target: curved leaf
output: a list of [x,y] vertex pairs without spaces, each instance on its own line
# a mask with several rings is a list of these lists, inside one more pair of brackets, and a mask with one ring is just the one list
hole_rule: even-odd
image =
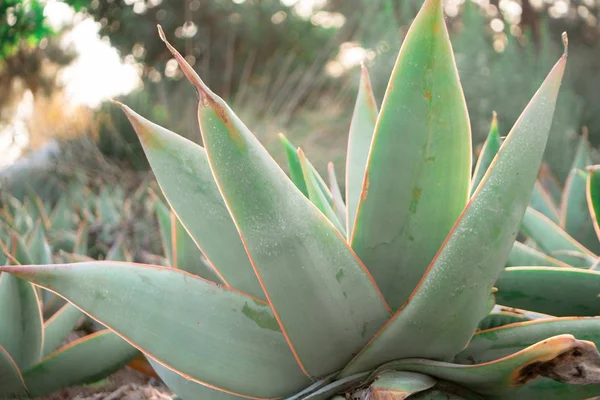
[[483,318],[479,325],[478,329],[482,330],[486,330],[502,326],[519,322],[529,321],[529,318],[525,315],[512,312],[504,311],[493,313]]
[[90,262],[76,264],[18,267],[4,267],[3,270],[23,277],[63,296],[94,319],[113,330],[148,355],[200,381],[234,392],[257,397],[274,397],[293,393],[306,386],[308,381],[294,359],[268,305],[234,290],[222,287],[180,270],[169,268],[119,262]]
[[[540,376],[549,377],[553,379],[576,384],[600,383],[600,373],[597,369],[600,365],[600,355],[594,343],[575,339],[572,335],[560,335],[542,341],[504,358],[482,364],[470,365],[454,364],[436,361],[420,359],[406,359],[386,364],[380,368],[417,372],[453,382],[480,394],[500,394],[508,392]],[[578,374],[572,375],[577,370]]]
[[506,264],[508,266],[545,266],[566,267],[570,267],[570,265],[564,262],[551,257],[528,246],[515,240]]
[[333,395],[346,392],[354,387],[357,387],[367,379],[369,374],[368,372],[364,372],[343,378],[335,381],[327,385],[315,392],[303,398],[303,400],[325,400],[330,399]]
[[258,298],[264,299],[264,294],[253,271],[241,240],[218,189],[210,170],[205,150],[196,144],[143,118],[126,106],[121,106],[136,130],[153,171],[166,198],[181,222],[202,252],[227,284]]
[[366,167],[373,136],[378,115],[378,109],[371,84],[369,74],[366,67],[362,66],[359,89],[356,100],[350,127],[346,163],[346,200],[347,204],[346,229],[349,240],[353,230],[357,210],[362,190]]
[[26,395],[26,389],[24,381],[20,371],[17,365],[10,355],[3,346],[0,345],[0,396],[5,396],[12,395],[10,396]]
[[210,91],[178,52],[170,46],[161,31],[162,37],[188,78],[197,88],[200,98],[198,114],[203,139],[215,179],[236,225],[239,230],[255,271],[273,309],[274,315],[299,364],[307,375],[320,377],[342,368],[353,354],[358,351],[389,317],[385,302],[368,272],[332,224],[292,183],[266,150],[223,100]]
[[341,234],[345,234],[345,231],[336,213],[319,187],[316,177],[313,175],[303,151],[299,148],[298,152],[298,156],[304,177],[309,197],[311,201],[331,222]]
[[513,354],[546,338],[562,334],[570,334],[581,340],[589,340],[600,346],[600,318],[566,317],[515,323],[508,325],[485,330],[476,333],[467,347],[455,357],[454,362],[464,364],[477,364],[489,362]]
[[28,246],[30,257],[32,262],[38,264],[52,264],[52,252],[50,247],[45,237],[44,229],[39,222],[34,228],[34,230],[32,231]]
[[44,344],[42,356],[45,357],[56,350],[63,343],[84,314],[77,308],[70,304],[66,304],[44,323]]
[[598,296],[600,285],[600,272],[573,268],[533,267],[510,267],[503,271],[495,285],[498,289],[496,296],[498,303],[512,307],[530,310],[556,316],[595,316],[600,314],[600,300]]
[[25,369],[39,360],[42,352],[43,340],[42,315],[39,305],[37,290],[28,282],[6,273],[0,273],[0,344],[11,356],[20,369]]
[[494,110],[492,117],[492,120],[490,126],[490,130],[481,150],[473,175],[470,194],[473,195],[491,164],[494,158],[498,152],[501,146],[501,140],[498,129],[497,114]]
[[543,251],[560,259],[554,252],[561,251],[574,251],[589,255],[594,257],[594,254],[574,239],[557,225],[544,215],[538,211],[528,207],[523,218],[522,224],[522,228],[525,234],[533,239]]
[[436,380],[427,375],[403,371],[392,371],[385,372],[376,378],[376,380],[368,387],[373,399],[386,399],[403,400],[414,394],[431,388],[436,384]]
[[441,0],[427,0],[414,21],[403,43],[389,83],[376,126],[367,165],[355,223],[350,242],[357,254],[369,269],[393,311],[400,308],[413,291],[467,202],[469,191],[471,167],[471,137],[469,120],[445,23]]
[[332,194],[333,206],[332,206],[339,220],[343,225],[346,229],[346,208],[342,194],[336,176],[334,164],[330,161],[328,164],[328,176],[330,189]]
[[279,133],[279,137],[284,147],[286,154],[288,163],[289,173],[291,179],[299,190],[307,197],[309,196],[305,181],[303,172],[298,155],[297,149],[287,138],[283,133]]
[[529,206],[543,214],[555,223],[558,223],[560,218],[558,208],[554,203],[551,197],[545,190],[539,181],[536,181],[532,191],[532,195]]
[[589,170],[588,178],[586,184],[586,196],[588,204],[588,207],[593,225],[598,239],[600,240],[600,166],[594,166],[587,169]]
[[71,343],[46,357],[37,364],[24,371],[23,375],[29,394],[33,397],[39,396],[53,392],[64,387],[79,384],[95,382],[118,370],[138,354],[138,350],[112,332],[106,330],[82,338]]
[[[550,128],[556,100],[566,62],[566,54],[557,63],[515,124],[478,188],[408,301],[354,359],[344,371],[343,376],[370,369],[383,362],[401,358],[420,357],[435,359],[450,359],[466,346],[481,319],[487,314],[487,301],[495,281],[502,270],[515,240],[522,217],[529,202],[531,192],[544,151]],[[504,304],[500,299],[496,294],[496,302]]]

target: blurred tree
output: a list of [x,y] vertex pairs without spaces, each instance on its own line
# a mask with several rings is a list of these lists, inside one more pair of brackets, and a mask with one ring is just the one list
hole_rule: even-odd
[[[56,87],[57,69],[69,64],[75,56],[72,52],[59,46],[57,32],[48,26],[44,14],[46,3],[38,0],[1,0],[0,5],[0,94],[0,122],[12,115],[14,105],[20,100],[22,93],[26,90],[30,90],[34,96],[41,92],[47,94]],[[76,9],[80,9],[86,2],[82,0],[65,0],[63,1]]]

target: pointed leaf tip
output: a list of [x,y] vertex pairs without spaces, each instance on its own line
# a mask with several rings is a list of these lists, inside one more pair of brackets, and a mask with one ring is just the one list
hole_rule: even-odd
[[567,32],[563,32],[562,35],[561,35],[564,47],[564,54],[565,56],[568,55],[568,37]]

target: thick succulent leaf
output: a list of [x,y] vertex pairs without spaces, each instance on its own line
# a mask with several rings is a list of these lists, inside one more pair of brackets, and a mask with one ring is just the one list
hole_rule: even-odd
[[530,266],[544,266],[565,267],[569,267],[570,265],[564,262],[551,257],[520,242],[515,241],[508,258],[506,265],[509,266],[521,266],[525,265]]
[[570,173],[567,179],[561,205],[561,225],[567,233],[584,246],[597,254],[600,252],[600,243],[594,229],[594,225],[589,213],[586,192],[586,187],[588,176],[588,172],[582,170],[574,169]]
[[348,144],[346,163],[346,182],[345,186],[347,207],[346,228],[349,240],[352,233],[358,206],[363,188],[364,176],[372,140],[378,115],[378,109],[371,84],[369,74],[367,68],[363,66],[362,68],[359,88],[351,122]]
[[90,335],[73,342],[44,358],[40,362],[23,372],[23,377],[30,395],[34,397],[50,393],[67,386],[95,382],[118,370],[138,354],[138,350],[133,347],[121,338],[112,332],[106,330]]
[[226,284],[264,300],[264,294],[254,273],[239,235],[212,176],[207,159],[206,151],[196,144],[141,117],[126,106],[122,106],[127,116],[136,130],[157,180],[169,204],[191,237]]
[[570,334],[581,340],[593,341],[597,346],[600,345],[600,318],[566,317],[515,323],[508,325],[480,331],[475,334],[467,347],[455,357],[454,362],[462,364],[477,364],[489,362],[501,358],[506,357],[547,338],[562,334]]
[[545,190],[539,181],[536,181],[532,192],[532,196],[530,202],[530,207],[542,213],[543,214],[555,223],[559,223],[559,212],[557,207],[554,203],[551,197]]
[[489,132],[487,138],[482,147],[473,175],[471,183],[471,195],[473,195],[491,164],[494,158],[498,152],[501,146],[501,140],[498,128],[497,115],[494,110]]
[[232,289],[222,287],[177,269],[118,262],[91,262],[75,264],[19,267],[2,268],[60,294],[99,322],[113,330],[151,357],[159,360],[193,378],[230,391],[256,397],[273,397],[293,393],[306,386],[308,381],[297,364],[268,305]]
[[384,399],[403,400],[414,394],[431,388],[436,384],[436,380],[427,375],[403,371],[390,371],[384,373],[377,377],[375,381],[367,389],[370,393],[372,399]]
[[514,323],[521,322],[529,321],[528,317],[522,314],[512,312],[504,311],[488,314],[479,324],[478,329],[482,330],[486,330]]
[[340,393],[344,393],[349,390],[360,385],[367,379],[369,374],[368,372],[364,372],[343,378],[335,381],[327,385],[313,393],[303,398],[303,400],[325,400],[329,399],[335,395]]
[[221,98],[210,91],[178,52],[167,43],[185,74],[196,87],[200,98],[198,113],[200,126],[210,165],[221,192],[245,245],[253,266],[281,328],[299,364],[307,375],[319,377],[340,369],[347,363],[352,354],[358,351],[389,317],[389,311],[372,278],[335,227],[293,184],[256,138]]
[[80,321],[84,314],[74,306],[70,304],[66,304],[55,313],[44,324],[44,343],[42,356],[45,357],[60,347],[65,341],[78,322]]
[[[366,370],[386,361],[410,357],[424,357],[434,359],[450,359],[466,346],[481,319],[485,316],[488,299],[495,281],[502,270],[515,240],[522,217],[529,202],[537,171],[542,158],[552,120],[557,95],[566,62],[566,56],[562,56],[515,124],[478,188],[408,301],[354,359],[342,374],[347,375]],[[504,304],[497,295],[497,303]]]
[[169,262],[169,267],[181,269],[216,283],[225,284],[219,276],[217,272],[205,261],[205,257],[185,229],[173,211],[168,208],[161,200],[155,199],[155,206],[158,218],[162,242],[165,253]]
[[298,149],[298,155],[304,176],[309,198],[314,205],[326,216],[341,234],[345,234],[345,229],[338,217],[338,215],[330,204],[325,194],[321,190],[317,181],[317,179],[313,174],[306,158],[302,150]]
[[390,80],[374,133],[351,241],[352,247],[371,272],[392,309],[397,310],[406,302],[466,204],[469,192],[471,165],[471,138],[469,121],[445,23],[441,0],[427,0],[414,21],[404,41]]
[[588,177],[586,185],[586,194],[588,205],[588,207],[592,222],[598,238],[600,239],[600,166],[593,166],[588,169]]
[[495,285],[498,289],[496,296],[498,303],[507,306],[530,310],[556,316],[591,316],[600,315],[600,301],[598,297],[600,285],[600,272],[573,268],[533,267],[510,267],[503,271]]
[[50,246],[45,238],[44,229],[41,224],[37,223],[31,235],[28,245],[29,253],[30,257],[30,261],[36,264],[48,264],[52,263],[52,252]]
[[0,344],[12,357],[20,369],[25,369],[40,359],[42,351],[43,339],[42,314],[39,305],[39,301],[36,289],[28,282],[6,273],[0,273]]
[[[32,190],[27,191],[28,196],[27,200],[28,212],[32,217],[36,221],[40,221],[42,230],[45,232],[50,228],[50,221],[48,217],[46,209],[40,197]],[[26,204],[23,205],[26,206]]]
[[15,396],[27,394],[24,381],[18,366],[4,347],[0,345],[0,398],[4,398],[8,399],[7,395]]
[[[557,258],[571,267],[582,268],[588,269],[595,265],[598,259],[596,256],[575,251],[567,251],[560,250],[556,251],[552,251],[552,255]],[[530,264],[521,264],[521,265],[526,265],[530,266]]]
[[342,223],[345,229],[347,228],[346,221],[346,208],[342,194],[338,182],[335,171],[334,163],[330,162],[328,164],[328,177],[330,189],[332,194],[333,204],[333,208],[338,218]]
[[544,376],[567,383],[578,384],[585,384],[600,383],[600,355],[594,343],[575,339],[572,335],[567,334],[552,337],[537,343],[509,356],[483,364],[469,365],[455,364],[422,359],[406,359],[386,364],[380,368],[423,373],[433,377],[453,382],[481,394],[501,394],[512,390],[540,376]]
[[299,160],[298,151],[296,147],[287,139],[283,133],[279,133],[279,137],[284,147],[286,153],[290,178],[299,190],[307,197],[309,196],[305,181],[304,176],[303,170]]
[[29,250],[26,245],[24,241],[20,236],[15,233],[11,235],[8,251],[10,255],[12,265],[13,264],[19,264],[23,265],[26,264],[30,264],[33,262]]
[[574,239],[566,232],[548,218],[538,211],[528,208],[523,218],[522,225],[523,232],[528,236],[532,238],[542,250],[555,258],[561,259],[560,252],[565,251],[571,251],[583,253],[595,257],[592,252]]
[[215,389],[203,384],[201,384],[191,379],[188,379],[175,371],[164,366],[149,357],[148,360],[163,382],[182,400],[231,400],[249,398]]

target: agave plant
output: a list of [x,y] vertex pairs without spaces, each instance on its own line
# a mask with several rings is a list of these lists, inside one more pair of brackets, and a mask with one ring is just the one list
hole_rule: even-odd
[[[205,149],[141,117],[126,106],[122,106],[139,136],[153,171],[172,210],[171,221],[180,223],[209,263],[210,270],[160,267],[119,262],[92,262],[58,265],[6,266],[2,270],[60,294],[141,350],[168,386],[183,399],[404,399],[581,399],[600,394],[599,357],[595,344],[599,339],[600,319],[552,318],[477,330],[494,306],[494,284],[503,270],[528,204],[543,154],[566,61],[565,51],[512,129],[471,195],[471,141],[469,120],[439,0],[426,0],[403,44],[380,111],[376,106],[365,69],[350,129],[344,199],[336,185],[330,190],[303,153],[290,147],[293,183],[228,105],[212,92],[159,31],[162,38],[199,95],[198,116]],[[551,282],[562,283],[557,275]]]
[[[84,314],[72,304],[59,302],[51,292],[41,291],[29,282],[6,273],[0,273],[0,398],[12,399],[23,396],[37,397],[71,385],[94,382],[121,368],[137,355],[138,351],[117,335],[107,329],[79,338],[64,345],[70,333],[83,318]],[[7,246],[0,239],[0,244],[7,256],[9,262],[15,264],[52,263],[52,254],[41,224],[38,222],[30,233],[27,241],[13,231]]]

